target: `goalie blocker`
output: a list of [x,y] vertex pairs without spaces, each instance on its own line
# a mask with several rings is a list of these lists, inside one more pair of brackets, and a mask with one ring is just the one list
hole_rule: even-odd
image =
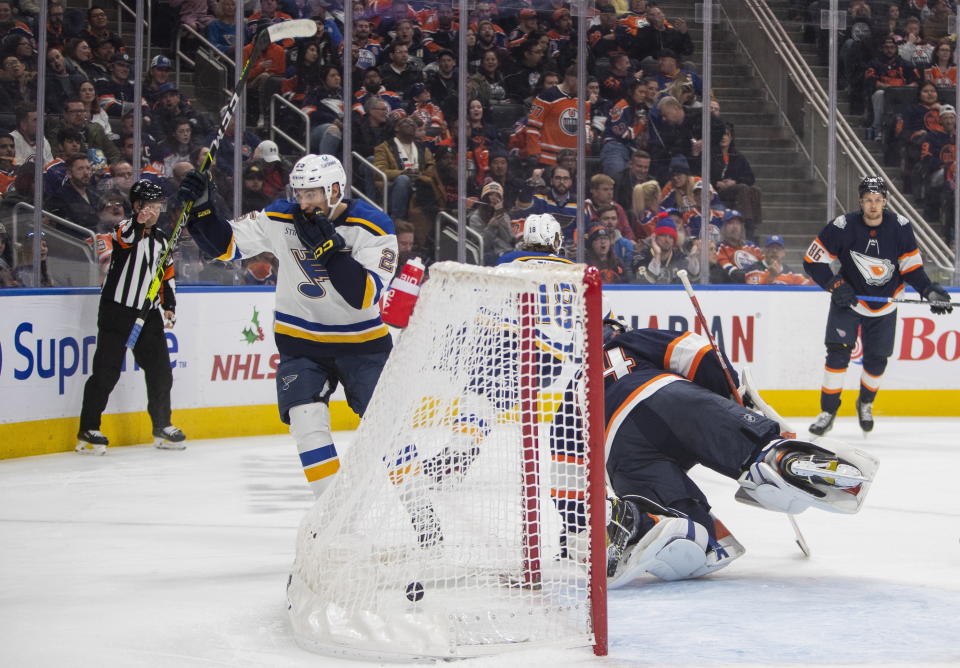
[[739,482],[735,499],[776,512],[799,513],[811,507],[838,513],[856,513],[861,506],[878,467],[876,458],[838,442],[812,443],[782,437],[782,420],[750,388],[746,396],[767,413],[740,406],[733,399],[719,359],[711,353],[709,341],[695,334],[650,329],[623,332],[620,324],[609,327],[605,344],[605,409],[607,417],[608,476],[616,496],[608,530],[610,587],[619,587],[646,573],[667,580],[694,578],[724,568],[746,551],[712,512],[710,502],[686,472],[699,463]]

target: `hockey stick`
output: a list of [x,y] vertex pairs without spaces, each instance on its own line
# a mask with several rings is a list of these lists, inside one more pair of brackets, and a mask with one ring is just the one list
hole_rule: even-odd
[[[697,319],[705,333],[716,356],[733,395],[739,405],[743,407],[744,403],[723,356],[711,332],[689,279],[687,270],[681,270],[676,274],[681,281],[688,296],[695,309]],[[795,533],[796,543],[806,558],[810,557],[811,553],[804,537],[793,515],[789,513],[787,516]]]
[[935,301],[937,300],[930,301],[922,299],[915,299],[895,297],[887,297],[871,296],[857,295],[855,299],[866,301],[888,303],[919,304],[938,306],[956,305],[952,302]]
[[[223,116],[216,136],[198,170],[201,174],[207,172],[214,162],[221,142],[232,119],[241,94],[247,83],[252,66],[259,60],[260,56],[271,43],[287,39],[308,38],[317,33],[317,24],[312,19],[296,19],[273,24],[257,34],[250,56],[244,64],[234,91]],[[194,200],[184,202],[179,216],[171,232],[170,238],[159,260],[142,306],[126,342],[126,347],[134,348],[146,319],[159,293],[163,278],[166,263],[176,246],[185,223],[189,217]]]

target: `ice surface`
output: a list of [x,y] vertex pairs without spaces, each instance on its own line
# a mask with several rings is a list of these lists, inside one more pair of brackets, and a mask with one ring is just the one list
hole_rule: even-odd
[[[312,501],[289,436],[211,441],[190,441],[186,452],[160,451],[146,445],[111,449],[106,457],[83,457],[68,453],[0,462],[0,666],[165,666],[372,666],[316,656],[296,647],[287,622],[284,589],[300,517]],[[803,560],[785,517],[734,503],[735,483],[703,468],[693,471],[721,518],[747,549],[747,554],[723,571],[701,580],[672,583],[644,579],[610,594],[611,657],[597,660],[588,650],[531,652],[465,662],[470,666],[545,666],[721,665],[960,664],[960,494],[955,483],[960,466],[960,419],[895,419],[879,417],[875,433],[863,441],[853,419],[839,419],[833,433],[878,455],[880,472],[860,515],[849,516],[810,511],[797,517],[814,554]],[[346,443],[351,434],[337,434],[338,443]]]

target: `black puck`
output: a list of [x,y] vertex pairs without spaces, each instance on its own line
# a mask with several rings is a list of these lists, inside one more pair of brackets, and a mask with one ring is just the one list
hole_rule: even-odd
[[424,592],[423,585],[419,582],[410,582],[406,588],[406,597],[413,602],[418,602],[423,598]]

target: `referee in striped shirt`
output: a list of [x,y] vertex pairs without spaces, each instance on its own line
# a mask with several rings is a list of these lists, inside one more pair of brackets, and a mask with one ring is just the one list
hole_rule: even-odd
[[[148,180],[138,180],[129,191],[133,217],[121,221],[114,230],[112,237],[113,249],[108,273],[102,289],[98,315],[98,335],[91,376],[85,384],[76,451],[85,454],[104,454],[109,443],[107,438],[100,430],[101,415],[119,378],[126,350],[125,343],[143,302],[159,261],[168,243],[167,235],[156,226],[165,197],[160,186]],[[145,372],[148,406],[157,448],[184,450],[185,435],[170,423],[172,375],[169,353],[164,332],[164,319],[170,328],[175,322],[174,270],[172,258],[168,258],[158,299],[148,316],[133,351],[136,362]]]

